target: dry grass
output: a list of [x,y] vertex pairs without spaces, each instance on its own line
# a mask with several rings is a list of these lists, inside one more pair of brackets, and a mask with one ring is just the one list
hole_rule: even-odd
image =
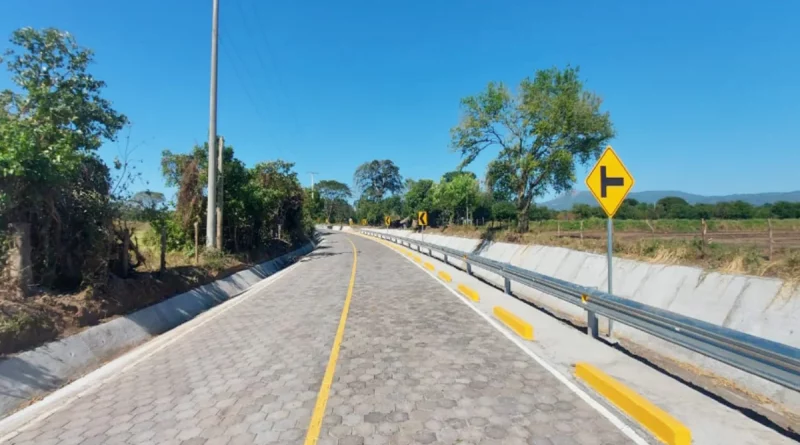
[[[800,282],[800,249],[793,247],[779,247],[774,250],[773,259],[769,260],[764,248],[743,242],[739,244],[734,242],[718,243],[711,240],[704,247],[700,237],[688,238],[654,238],[643,234],[639,237],[632,237],[629,232],[621,236],[615,237],[613,249],[616,256],[652,263],[671,265],[686,265],[700,267],[708,271],[779,278],[791,283]],[[583,251],[604,254],[607,249],[606,239],[598,238],[581,238],[572,236],[560,236],[551,232],[531,232],[522,234],[506,229],[494,229],[465,226],[452,226],[445,229],[429,229],[433,233],[521,244],[534,244],[563,247]]]

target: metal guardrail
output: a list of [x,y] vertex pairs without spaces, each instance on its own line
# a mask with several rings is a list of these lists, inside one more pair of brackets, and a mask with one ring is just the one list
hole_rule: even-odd
[[[505,291],[510,294],[510,282],[514,281],[586,309],[590,314],[595,313],[648,333],[671,343],[676,344],[796,391],[800,391],[800,349],[651,306],[521,268],[450,248],[404,237],[366,230],[361,232],[408,246],[417,246],[417,250],[427,249],[429,255],[436,251],[444,255],[444,260],[448,262],[448,257],[454,257],[465,263],[467,272],[472,275],[472,265],[503,277],[505,281]],[[596,323],[592,335],[597,336]]]

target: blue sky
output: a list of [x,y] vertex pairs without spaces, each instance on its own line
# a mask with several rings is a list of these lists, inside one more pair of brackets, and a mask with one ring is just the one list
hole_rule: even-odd
[[[319,172],[318,178],[352,182],[352,173],[360,163],[374,159],[393,159],[407,178],[437,178],[458,165],[459,155],[449,150],[449,129],[458,122],[460,98],[480,92],[491,79],[514,85],[540,68],[579,64],[587,87],[603,97],[619,134],[612,143],[636,179],[635,191],[674,189],[703,195],[800,190],[797,174],[800,163],[800,50],[800,3],[791,1],[660,2],[635,0],[538,2],[532,1],[289,1],[221,0],[221,39],[218,129],[247,164],[278,158],[293,161],[304,185],[310,182],[308,171]],[[158,0],[118,1],[8,0],[0,17],[0,35],[6,36],[20,26],[53,26],[72,32],[81,44],[96,50],[95,76],[108,81],[107,96],[133,123],[130,137],[146,181],[135,188],[164,190],[158,164],[162,150],[184,151],[207,139],[211,0]],[[125,143],[104,145],[101,155],[110,160]],[[486,153],[470,167],[480,175],[493,153]],[[586,168],[579,169],[577,189],[582,189]],[[8,86],[8,76],[0,74],[0,88]]]

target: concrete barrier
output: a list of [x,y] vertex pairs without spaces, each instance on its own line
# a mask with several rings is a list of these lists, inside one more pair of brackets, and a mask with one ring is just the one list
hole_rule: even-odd
[[509,328],[515,332],[524,339],[529,340],[533,340],[534,338],[532,325],[513,313],[500,306],[493,306],[493,315]]
[[29,401],[55,389],[101,365],[108,360],[132,347],[136,346],[189,320],[212,307],[244,292],[253,285],[289,265],[295,259],[312,251],[314,246],[310,243],[299,249],[272,260],[173,297],[128,315],[90,328],[71,336],[16,355],[0,359],[0,417],[6,416]]
[[597,368],[587,363],[577,363],[575,369],[575,375],[600,394],[639,423],[665,444],[672,445],[690,445],[692,441],[691,431],[681,422],[628,387]]
[[[626,259],[614,258],[614,294],[626,298],[795,347],[800,347],[800,289],[779,279],[707,272],[695,267],[654,264]],[[476,254],[588,287],[607,290],[607,264],[605,256],[558,247],[503,243],[439,235],[431,235],[399,230],[380,230],[388,233]],[[772,403],[800,414],[800,393],[790,390],[627,326],[615,323],[613,335],[649,349],[667,358],[693,366],[729,381],[745,390],[769,398]],[[564,318],[585,323],[586,315],[584,309],[512,281],[511,290],[514,295],[534,303]],[[501,288],[504,283],[498,275],[473,267],[473,274]],[[449,263],[464,270],[464,262],[450,256]],[[601,329],[607,325],[601,320]]]

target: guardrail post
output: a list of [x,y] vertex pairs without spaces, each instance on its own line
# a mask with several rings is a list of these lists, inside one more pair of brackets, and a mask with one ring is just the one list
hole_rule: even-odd
[[504,289],[506,294],[511,295],[511,280],[508,278],[504,278]]
[[442,254],[444,255],[443,260],[445,264],[449,264],[448,262],[448,258],[447,254]]
[[598,319],[596,315],[593,311],[587,311],[587,334],[594,338],[599,338],[599,324]]
[[465,261],[466,267],[466,268],[468,275],[472,275],[472,267],[470,263],[466,262]]

